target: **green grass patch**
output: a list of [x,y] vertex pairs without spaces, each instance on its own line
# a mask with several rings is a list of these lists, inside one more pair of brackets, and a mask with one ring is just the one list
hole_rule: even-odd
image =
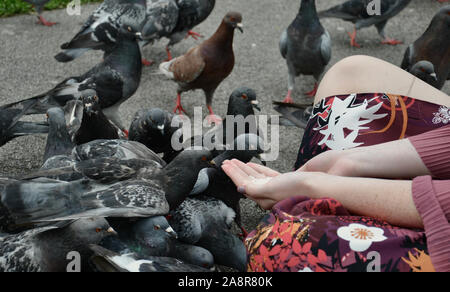
[[[28,3],[21,0],[0,0],[0,17],[12,16],[12,15],[28,13],[33,11],[32,5]],[[46,10],[59,9],[64,8],[73,0],[50,0],[45,7]],[[103,0],[81,0],[81,3],[84,4],[94,2],[100,2]]]

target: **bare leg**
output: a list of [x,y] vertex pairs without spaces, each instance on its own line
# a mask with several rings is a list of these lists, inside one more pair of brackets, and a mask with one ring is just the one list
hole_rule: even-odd
[[329,96],[356,93],[386,93],[402,95],[425,101],[450,107],[450,97],[446,94],[433,87],[398,67],[382,60],[373,57],[365,56],[352,56],[342,60],[335,65],[326,73],[319,86],[315,101],[316,103]]

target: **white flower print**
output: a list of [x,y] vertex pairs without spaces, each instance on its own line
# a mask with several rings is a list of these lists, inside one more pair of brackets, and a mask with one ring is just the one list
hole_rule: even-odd
[[384,236],[384,232],[382,229],[374,227],[369,227],[359,224],[352,224],[347,227],[342,227],[337,230],[337,235],[342,239],[350,242],[350,247],[353,251],[358,252],[363,252],[369,249],[371,245],[375,242],[382,242],[388,238]]
[[434,116],[434,118],[432,122],[435,124],[441,124],[441,123],[445,124],[445,125],[450,123],[450,110],[449,108],[445,106],[441,106],[438,112],[433,114]]

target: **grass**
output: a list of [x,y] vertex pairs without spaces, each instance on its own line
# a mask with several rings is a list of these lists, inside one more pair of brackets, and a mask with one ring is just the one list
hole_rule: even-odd
[[[32,5],[28,3],[21,0],[0,0],[0,17],[4,17],[11,16],[19,14],[29,13],[33,11]],[[72,0],[50,0],[45,7],[46,10],[65,8]],[[93,2],[100,2],[103,0],[81,0],[82,4]]]

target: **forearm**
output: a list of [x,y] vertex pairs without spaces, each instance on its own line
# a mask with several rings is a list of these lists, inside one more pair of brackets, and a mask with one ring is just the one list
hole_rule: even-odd
[[354,155],[353,159],[359,164],[358,170],[359,174],[354,176],[365,177],[387,178],[406,179],[411,179],[419,176],[430,175],[430,171],[426,167],[421,158],[409,140],[406,139],[353,150]]
[[386,221],[393,225],[414,228],[423,228],[423,222],[415,206],[412,195],[412,181],[407,181],[387,180],[363,178],[357,178],[341,177],[323,174],[316,174],[316,178],[306,182],[306,191],[308,196],[314,199],[322,198],[326,197],[333,198],[342,203],[345,208],[355,215],[365,216],[375,218]]

